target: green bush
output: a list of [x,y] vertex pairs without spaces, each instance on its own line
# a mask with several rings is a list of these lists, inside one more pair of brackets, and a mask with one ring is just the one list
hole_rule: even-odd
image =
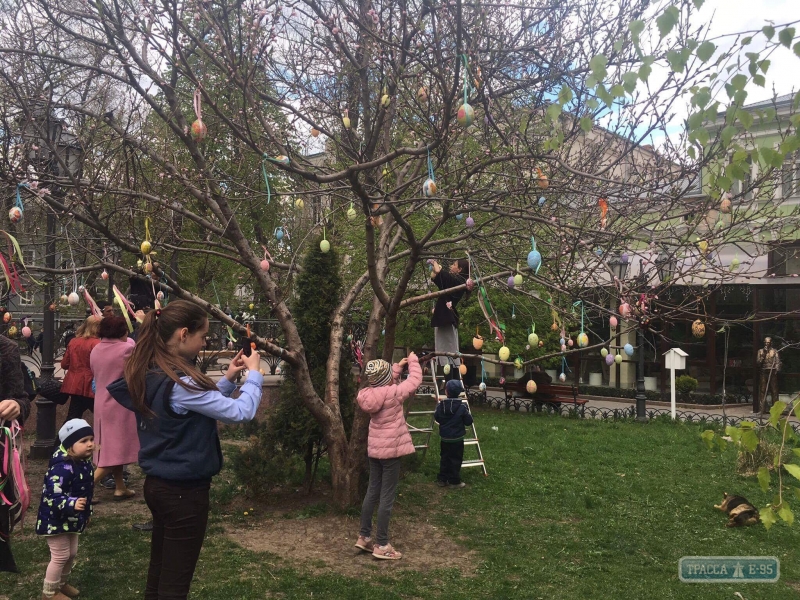
[[677,392],[682,395],[687,395],[696,390],[698,384],[698,380],[688,375],[682,375],[677,377],[675,383],[675,387]]
[[[307,492],[311,493],[320,459],[327,451],[321,429],[302,403],[292,367],[284,363],[278,401],[267,419],[251,437],[251,443],[241,453],[233,465],[238,477],[253,494],[262,495],[275,486],[297,482],[298,471],[302,471],[302,482]],[[306,353],[306,359],[315,391],[322,398],[325,392],[331,320],[341,292],[341,280],[339,274],[339,260],[335,250],[322,254],[317,240],[305,256],[302,271],[296,281],[296,297],[292,303],[293,313]],[[350,354],[344,350],[339,365],[339,390],[342,418],[349,435],[354,410],[355,382],[351,373]]]

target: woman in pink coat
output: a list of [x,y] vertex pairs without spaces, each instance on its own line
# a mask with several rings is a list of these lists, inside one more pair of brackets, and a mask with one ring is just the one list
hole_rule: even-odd
[[95,454],[96,469],[94,476],[96,484],[111,472],[114,478],[116,488],[114,494],[114,500],[126,500],[136,493],[126,487],[123,476],[123,468],[125,464],[136,463],[138,458],[139,445],[135,415],[114,400],[106,388],[112,383],[123,376],[125,360],[133,353],[134,345],[127,337],[128,330],[125,320],[121,317],[105,317],[100,324],[100,342],[91,353],[90,361],[95,380],[95,395],[94,428],[96,449]]
[[[368,361],[365,372],[369,385],[359,392],[357,399],[360,408],[371,415],[368,440],[368,453],[370,468],[369,486],[362,507],[359,537],[356,544],[357,548],[372,553],[374,557],[381,559],[396,560],[403,556],[388,543],[388,527],[400,472],[400,457],[414,453],[415,449],[403,413],[403,402],[414,395],[422,380],[422,373],[417,356],[412,352],[408,358],[393,366],[383,360]],[[378,504],[377,533],[375,543],[371,540],[372,518]],[[401,384],[400,376],[407,363],[410,376]]]

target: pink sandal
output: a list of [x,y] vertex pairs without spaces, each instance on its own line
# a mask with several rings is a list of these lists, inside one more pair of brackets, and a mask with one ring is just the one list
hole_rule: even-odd
[[365,538],[360,535],[355,545],[355,547],[361,550],[366,552],[370,552],[370,553],[374,551],[374,542],[369,538]]
[[402,558],[402,554],[398,552],[389,544],[382,546],[378,546],[377,544],[374,546],[373,557],[380,559],[387,560],[398,560]]

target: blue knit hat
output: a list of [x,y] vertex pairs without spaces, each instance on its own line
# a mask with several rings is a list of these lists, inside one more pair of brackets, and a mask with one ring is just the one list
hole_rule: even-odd
[[88,422],[82,419],[71,419],[65,423],[59,431],[59,440],[64,448],[68,450],[77,442],[86,437],[94,435],[93,429]]
[[457,379],[452,379],[447,382],[445,388],[447,398],[459,398],[460,393],[464,391],[464,388],[461,381]]

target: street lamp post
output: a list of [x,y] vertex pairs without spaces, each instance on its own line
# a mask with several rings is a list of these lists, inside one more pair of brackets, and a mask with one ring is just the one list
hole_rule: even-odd
[[[36,143],[38,150],[33,151],[30,158],[41,167],[45,168],[50,175],[57,177],[75,176],[79,174],[81,166],[82,150],[76,136],[64,130],[64,122],[51,113],[45,105],[37,104],[32,112],[32,122],[26,123],[23,130],[23,138],[27,141]],[[56,294],[54,273],[50,270],[43,300],[43,321],[42,360],[40,374],[43,379],[52,379],[55,371],[55,313],[49,308],[55,301]],[[51,454],[56,440],[56,404],[39,396],[36,402],[37,410],[36,439],[31,448],[31,459],[48,458]],[[46,233],[45,266],[53,271],[56,266],[56,216],[54,211],[48,207],[46,218]],[[54,186],[51,192],[54,196],[64,197],[64,190],[59,186]],[[51,153],[50,148],[56,148],[56,154]]]
[[[627,273],[629,262],[629,258],[627,253],[622,253],[619,257],[615,256],[608,261],[608,264],[616,281],[623,281]],[[620,364],[615,363],[616,383],[617,390],[620,388],[621,368]],[[619,346],[620,342],[619,335],[619,327],[616,328],[615,345]]]

